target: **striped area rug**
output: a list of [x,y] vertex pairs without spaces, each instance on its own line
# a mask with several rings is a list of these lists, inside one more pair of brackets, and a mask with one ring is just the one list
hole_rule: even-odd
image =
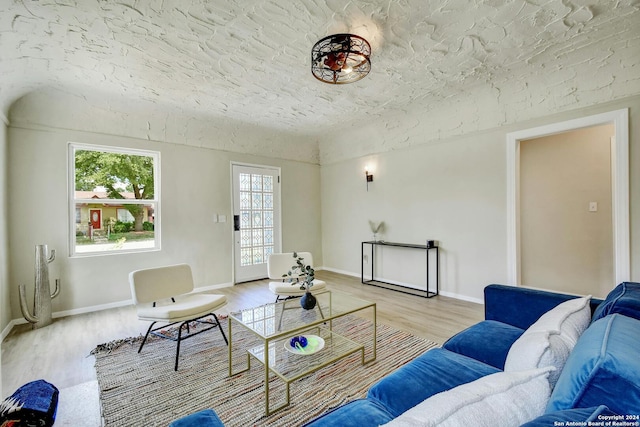
[[[205,408],[213,408],[227,427],[240,426],[293,426],[300,425],[329,410],[354,399],[365,397],[369,387],[381,378],[437,344],[379,323],[377,327],[377,357],[375,361],[362,366],[359,352],[291,383],[290,388],[291,404],[269,416],[265,416],[264,369],[260,363],[253,360],[249,371],[229,377],[227,348],[218,330],[209,331],[182,343],[179,371],[174,372],[175,342],[151,337],[139,355],[137,351],[141,337],[122,340],[116,345],[110,344],[98,346],[94,353],[96,357],[95,365],[100,391],[100,397],[105,427],[167,426],[173,420]],[[356,316],[348,316],[333,323],[334,330],[366,345],[367,357],[372,353],[370,342],[371,324]],[[274,376],[270,380],[270,395],[274,406],[284,399],[285,387],[281,380]],[[251,338],[234,326],[234,348]],[[226,334],[227,326],[226,319],[222,323]],[[247,361],[242,356],[239,363]]]

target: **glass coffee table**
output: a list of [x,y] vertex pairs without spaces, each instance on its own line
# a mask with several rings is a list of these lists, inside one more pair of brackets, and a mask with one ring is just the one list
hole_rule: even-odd
[[[265,414],[268,415],[289,405],[290,401],[290,383],[350,355],[360,351],[362,365],[375,361],[376,355],[376,303],[363,300],[346,293],[330,291],[313,294],[317,300],[317,307],[309,311],[301,308],[299,299],[288,300],[230,313],[228,319],[228,351],[229,377],[251,369],[251,358],[256,359],[264,366],[265,400]],[[270,372],[274,374],[284,382],[286,387],[284,402],[274,408],[270,408],[269,383]],[[312,340],[306,348],[290,348],[291,337],[302,335]],[[246,362],[242,361],[246,351]],[[234,332],[239,327],[240,331]]]

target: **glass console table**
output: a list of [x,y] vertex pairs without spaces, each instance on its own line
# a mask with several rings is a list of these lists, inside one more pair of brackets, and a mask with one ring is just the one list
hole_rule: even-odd
[[[362,365],[376,360],[376,304],[347,294],[333,291],[327,291],[314,294],[321,309],[305,310],[300,307],[299,299],[292,299],[251,308],[230,313],[228,319],[228,351],[229,377],[251,369],[251,359],[257,359],[264,367],[265,403],[265,414],[268,415],[289,405],[290,401],[290,383],[352,354],[360,352]],[[294,354],[284,348],[292,336],[311,334],[321,337],[326,345],[314,354]],[[340,334],[333,329],[340,328],[340,321],[344,323],[353,320],[346,315],[352,315],[356,321],[368,322],[371,333],[367,338],[366,349],[362,339],[351,337],[340,329]],[[270,373],[274,374],[284,382],[286,387],[284,402],[274,408],[270,407]],[[246,353],[246,362],[242,362],[236,355]],[[234,332],[238,327],[248,333]]]

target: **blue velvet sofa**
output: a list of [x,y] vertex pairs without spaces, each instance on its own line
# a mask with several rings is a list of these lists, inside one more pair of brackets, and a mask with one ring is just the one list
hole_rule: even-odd
[[224,427],[224,425],[214,410],[210,409],[205,409],[176,420],[169,424],[169,427]]
[[[449,339],[442,347],[428,351],[390,374],[371,387],[366,398],[353,401],[324,414],[308,423],[308,427],[343,426],[365,427],[382,425],[395,419],[410,409],[435,395],[503,371],[510,348],[541,316],[560,304],[576,298],[576,296],[517,287],[498,285],[490,285],[485,288],[485,319]],[[591,299],[583,311],[590,311],[591,319],[587,318],[585,327],[568,353],[554,386],[549,386],[545,408],[541,415],[524,424],[528,427],[563,425],[567,422],[607,422],[613,420],[640,424],[640,287],[638,283],[626,282],[619,285],[603,300]]]

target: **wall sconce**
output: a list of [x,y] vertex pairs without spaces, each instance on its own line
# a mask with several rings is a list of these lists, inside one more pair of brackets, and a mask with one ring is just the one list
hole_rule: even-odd
[[373,174],[370,174],[367,167],[367,169],[365,169],[365,174],[367,186],[367,190],[368,192],[369,184],[369,183],[373,181]]

